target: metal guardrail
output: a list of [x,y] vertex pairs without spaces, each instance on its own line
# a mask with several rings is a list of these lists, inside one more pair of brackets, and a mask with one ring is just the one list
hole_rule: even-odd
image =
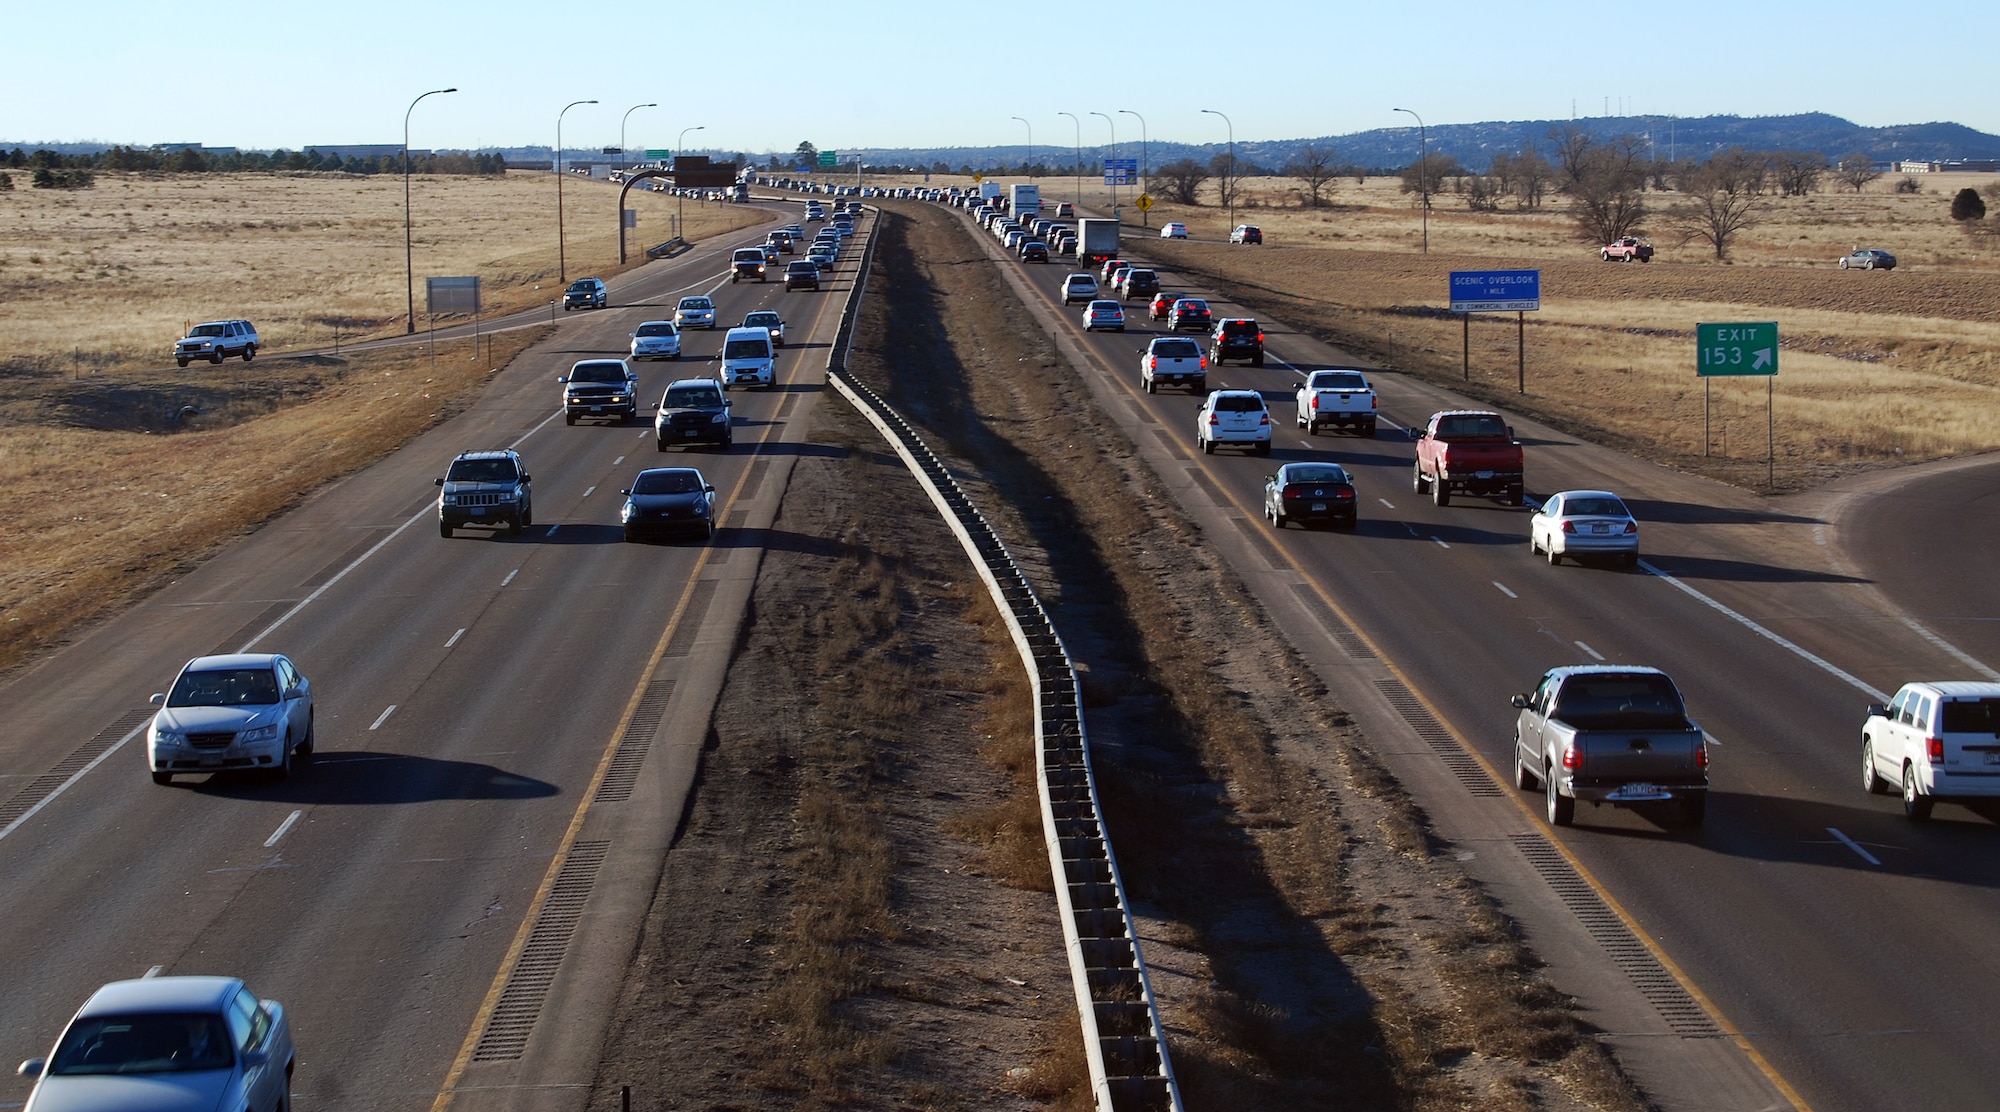
[[862,257],[855,289],[843,310],[827,368],[828,380],[878,429],[920,483],[966,551],[1007,624],[1033,685],[1041,811],[1097,1112],[1182,1112],[1183,1108],[1121,878],[1103,824],[1082,714],[1079,681],[1054,623],[1003,542],[910,424],[846,369],[846,355],[875,251],[872,234]]

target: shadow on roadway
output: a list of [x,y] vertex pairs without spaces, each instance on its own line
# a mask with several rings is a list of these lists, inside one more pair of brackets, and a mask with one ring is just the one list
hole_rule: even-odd
[[1744,525],[1771,524],[1822,524],[1823,520],[1814,517],[1755,510],[1740,510],[1695,503],[1644,499],[1624,498],[1625,503],[1639,521],[1666,523]]
[[1743,561],[1679,555],[1663,556],[1653,553],[1642,553],[1642,558],[1667,574],[1682,580],[1711,580],[1733,582],[1862,584],[1874,582],[1867,578],[1815,570],[1781,567]]
[[419,803],[447,800],[518,800],[553,796],[560,790],[554,785],[487,765],[410,755],[359,751],[321,751],[297,764],[290,779],[273,780],[267,774],[251,772],[222,772],[210,774],[205,782],[176,778],[171,786],[204,794],[238,799],[316,804],[375,805]]

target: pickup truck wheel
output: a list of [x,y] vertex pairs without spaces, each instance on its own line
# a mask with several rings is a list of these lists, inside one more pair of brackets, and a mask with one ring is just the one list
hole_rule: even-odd
[[1692,828],[1701,826],[1704,822],[1706,810],[1706,792],[1697,792],[1683,797],[1680,802],[1678,818],[1682,826]]
[[1413,491],[1420,495],[1428,492],[1428,487],[1419,466],[1414,466],[1412,474],[1412,483]]
[[1906,816],[1915,821],[1927,821],[1931,816],[1933,805],[1931,797],[1921,792],[1912,763],[1906,762],[1903,768],[1902,799]]
[[573,426],[576,422],[576,418],[574,414],[565,412],[565,421],[567,425]]
[[1552,826],[1565,827],[1572,825],[1574,820],[1575,804],[1574,799],[1561,794],[1557,785],[1557,780],[1550,769],[1544,773],[1544,785],[1546,793],[1546,811],[1548,819]]
[[1439,479],[1434,478],[1430,485],[1434,503],[1439,507],[1449,507],[1451,497],[1446,483]]
[[1863,786],[1869,794],[1881,795],[1889,792],[1890,784],[1879,775],[1872,747],[1872,741],[1864,738],[1863,757]]
[[1520,743],[1517,735],[1515,742],[1514,769],[1514,779],[1517,789],[1525,791],[1536,790],[1542,786],[1538,778],[1523,761],[1520,755]]

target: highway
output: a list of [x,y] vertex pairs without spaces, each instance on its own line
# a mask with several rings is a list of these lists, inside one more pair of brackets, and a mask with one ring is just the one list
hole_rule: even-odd
[[[1561,987],[1576,994],[1640,1082],[1672,1108],[1807,1106],[1821,1110],[1989,1106],[2000,1091],[1999,1025],[1989,1004],[2000,989],[2000,964],[1986,939],[2000,910],[1992,821],[1961,806],[1940,805],[1930,825],[1909,823],[1895,800],[1861,791],[1859,731],[1865,705],[1915,678],[1994,678],[2000,650],[1988,558],[1998,527],[1990,463],[1872,477],[1811,495],[1773,501],[1651,465],[1522,419],[1512,421],[1527,450],[1529,496],[1585,486],[1621,491],[1642,523],[1643,571],[1547,564],[1528,555],[1526,510],[1463,496],[1442,510],[1412,491],[1407,426],[1466,401],[1395,373],[1374,373],[1386,420],[1376,439],[1294,430],[1292,392],[1306,371],[1351,360],[1267,317],[1268,365],[1210,367],[1208,386],[1261,390],[1278,424],[1271,457],[1195,448],[1195,396],[1141,390],[1137,354],[1163,327],[1130,302],[1126,333],[1082,333],[1079,306],[1063,309],[1056,287],[1072,266],[1003,261],[1133,440],[1350,709],[1482,880],[1522,922]],[[1710,810],[1698,833],[1669,828],[1633,812],[1581,807],[1573,830],[1549,832],[1536,794],[1511,789],[1512,693],[1529,690],[1546,667],[1602,661],[1656,664],[1675,676],[1716,747]],[[1261,516],[1262,481],[1282,461],[1336,459],[1355,473],[1362,519],[1354,532],[1273,531]],[[1220,316],[1253,315],[1161,266],[1162,288],[1208,297]],[[1590,917],[1620,907],[1646,951],[1631,951],[1626,929]],[[1148,258],[1148,243],[1128,232],[1125,257]],[[1591,879],[1578,895],[1572,863]]]
[[[230,973],[288,1006],[301,1051],[293,1093],[299,1108],[571,1108],[593,1076],[602,1027],[685,796],[769,528],[861,253],[853,242],[822,293],[727,281],[728,249],[762,236],[750,229],[614,282],[610,309],[561,317],[558,330],[496,377],[468,411],[227,548],[161,592],[0,685],[0,712],[11,725],[0,745],[0,889],[10,894],[0,964],[11,972],[0,1016],[17,1061],[44,1052],[75,1008],[103,981],[148,973]],[[724,330],[752,309],[778,307],[789,325],[774,391],[734,391],[735,448],[658,453],[648,419],[626,424],[564,426],[556,377],[578,358],[625,355],[628,332],[690,292],[714,293],[719,329],[685,334],[681,361],[639,364],[642,403],[656,402],[669,380],[712,373]],[[162,788],[144,774],[146,703],[190,656],[246,649],[289,653],[316,687],[318,755],[292,780],[183,777]],[[436,531],[433,481],[459,450],[517,447],[533,476],[535,523],[521,538]],[[642,467],[694,464],[718,490],[720,529],[713,543],[623,544],[618,493]]]

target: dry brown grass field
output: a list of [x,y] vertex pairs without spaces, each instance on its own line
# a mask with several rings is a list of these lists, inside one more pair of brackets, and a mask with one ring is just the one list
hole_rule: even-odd
[[[1606,264],[1577,236],[1558,196],[1540,212],[1473,213],[1452,194],[1435,196],[1425,255],[1421,214],[1394,178],[1341,179],[1321,209],[1304,208],[1292,180],[1248,181],[1235,218],[1264,229],[1267,247],[1229,247],[1229,215],[1206,193],[1202,206],[1161,205],[1142,217],[1121,190],[1127,242],[1162,265],[1169,289],[1178,280],[1217,290],[1250,309],[1344,346],[1376,365],[1458,386],[1484,401],[1688,470],[1767,490],[1765,381],[1711,379],[1704,453],[1704,387],[1695,372],[1694,326],[1700,322],[1778,321],[1783,349],[1774,390],[1776,491],[1800,490],[1852,469],[1989,451],[2000,443],[2000,244],[1967,238],[1947,214],[1951,195],[1966,185],[1984,188],[1993,175],[1919,176],[1919,193],[1898,195],[1889,176],[1856,193],[1843,188],[1773,202],[1720,265],[1707,245],[1655,235],[1660,257],[1648,265]],[[1446,312],[1449,271],[1518,267],[1542,271],[1543,310],[1526,315],[1526,394],[1517,393],[1516,329],[1513,314],[1482,314],[1471,322],[1470,379],[1463,377],[1462,322]],[[1859,244],[1896,253],[1897,271],[1838,271],[1832,261]],[[1195,239],[1185,242],[1150,239],[1167,220],[1187,223]],[[1045,201],[1072,199],[1072,179],[1043,179]],[[1084,205],[1108,207],[1108,190],[1086,179]],[[1674,204],[1673,193],[1648,195],[1656,211]]]
[[[22,189],[0,195],[0,327],[9,340],[0,367],[70,373],[163,366],[188,322],[243,317],[256,323],[267,353],[330,347],[338,339],[402,332],[406,313],[403,180],[393,175],[362,177],[337,174],[102,174],[87,191]],[[547,173],[513,172],[502,177],[420,176],[412,179],[410,208],[417,307],[422,328],[425,276],[480,276],[488,316],[546,303],[559,294],[555,178]],[[571,177],[563,184],[564,252],[570,279],[618,271],[617,185]],[[639,225],[626,233],[631,266],[644,261],[643,247],[670,239],[674,214],[684,206],[689,239],[706,238],[762,221],[765,214],[731,205],[686,201],[636,188],[627,196]]]

